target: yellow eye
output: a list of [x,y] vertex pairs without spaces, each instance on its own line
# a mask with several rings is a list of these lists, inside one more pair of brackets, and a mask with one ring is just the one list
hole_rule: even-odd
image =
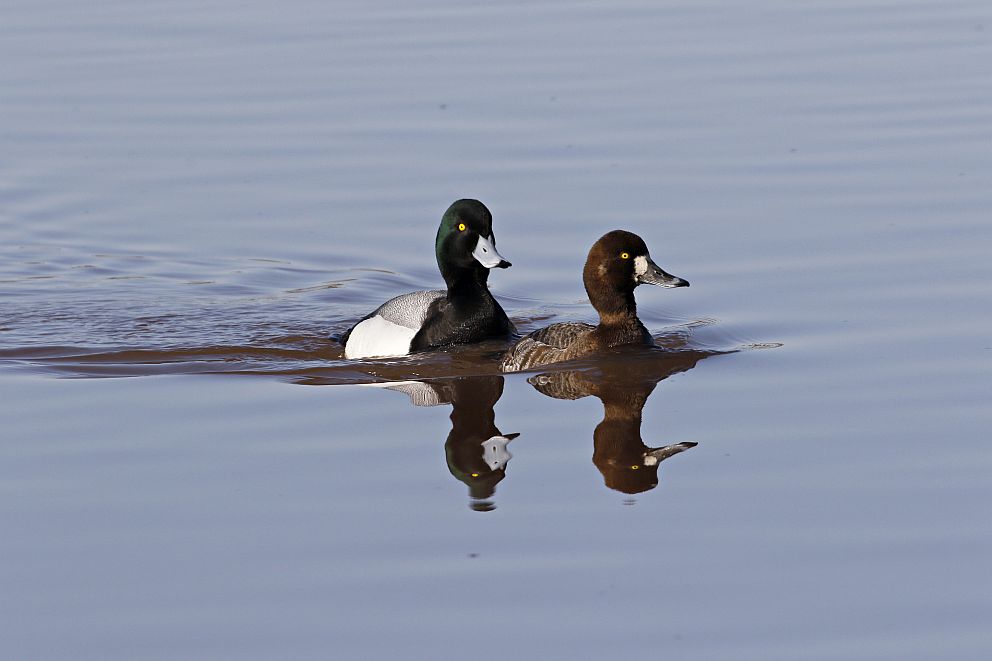
[[629,468],[631,468],[631,470],[637,470],[641,467],[638,465],[633,465]]
[[623,259],[629,259],[630,256],[628,252],[623,252],[621,253],[620,254],[620,258]]
[[459,223],[458,227],[459,231],[465,231],[466,229],[466,225],[463,223]]

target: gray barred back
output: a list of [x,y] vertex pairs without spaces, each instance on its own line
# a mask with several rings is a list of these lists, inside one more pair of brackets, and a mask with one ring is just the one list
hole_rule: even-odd
[[379,316],[392,323],[413,329],[419,329],[425,322],[430,305],[437,299],[445,297],[446,290],[423,290],[401,295],[387,301],[374,311],[370,316]]

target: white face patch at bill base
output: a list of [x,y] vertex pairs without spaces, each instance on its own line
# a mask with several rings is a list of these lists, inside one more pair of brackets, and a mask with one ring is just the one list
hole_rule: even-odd
[[496,250],[495,246],[490,237],[480,235],[476,246],[472,253],[473,258],[487,268],[494,268],[505,260]]
[[645,255],[634,257],[634,273],[636,281],[641,281],[649,269],[648,263],[649,257]]

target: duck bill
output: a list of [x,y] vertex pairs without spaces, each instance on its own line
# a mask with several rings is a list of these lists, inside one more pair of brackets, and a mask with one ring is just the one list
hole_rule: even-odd
[[476,246],[472,253],[472,257],[485,267],[490,269],[495,268],[507,268],[511,266],[511,263],[505,260],[496,250],[492,237],[487,237],[480,235]]
[[683,279],[668,273],[663,270],[647,256],[635,257],[635,279],[638,284],[646,284],[655,285],[668,288],[681,287],[689,287],[689,282]]
[[644,454],[643,463],[646,466],[653,466],[674,455],[696,446],[696,442],[683,442],[658,448],[649,449],[649,451]]
[[511,433],[513,434],[499,435],[491,437],[482,443],[483,447],[483,459],[488,467],[492,470],[505,469],[507,463],[513,457],[507,448],[508,443],[520,435],[517,433]]

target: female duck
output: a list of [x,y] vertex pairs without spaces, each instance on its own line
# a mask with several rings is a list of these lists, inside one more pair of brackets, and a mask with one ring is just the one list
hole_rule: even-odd
[[438,266],[447,286],[446,290],[417,291],[393,298],[362,319],[342,337],[346,358],[389,357],[458,344],[477,342],[487,338],[507,336],[514,330],[505,313],[488,289],[487,282],[490,269],[512,266],[496,251],[491,212],[478,200],[462,199],[453,203],[443,215],[436,239],[435,249]]
[[645,243],[638,235],[622,230],[614,230],[601,237],[591,248],[583,270],[583,281],[591,303],[599,314],[600,320],[598,326],[582,323],[557,323],[530,333],[510,348],[500,363],[501,371],[512,372],[573,359],[622,345],[653,344],[651,336],[637,316],[634,289],[641,284],[650,284],[665,287],[687,287],[689,282],[665,272],[651,260]]

